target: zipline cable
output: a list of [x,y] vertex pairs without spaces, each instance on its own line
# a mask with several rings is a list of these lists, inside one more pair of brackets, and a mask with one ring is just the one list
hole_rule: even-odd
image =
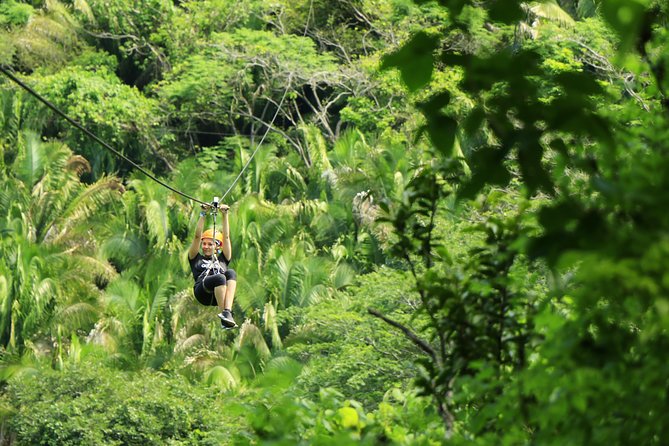
[[[67,121],[97,142],[104,148],[121,158],[155,182],[185,198],[189,199],[203,205],[211,206],[210,204],[178,190],[161,180],[114,148],[78,122],[71,118],[57,107],[15,76],[2,65],[0,65],[0,71],[14,82]],[[266,138],[278,115],[285,99],[290,88],[291,79],[289,75],[286,88],[274,115],[261,139],[238,175],[221,198],[221,202],[225,198],[236,184],[249,165]]]
[[221,197],[222,202],[228,194],[232,189],[240,178],[248,166],[258,150],[263,143],[270,130],[274,123],[281,109],[281,107],[285,99],[290,88],[291,80],[291,76],[289,75],[286,88],[282,97],[278,104],[277,109],[274,115],[260,141],[242,169],[233,182],[227,190]]
[[25,90],[45,105],[105,148],[124,160],[132,166],[154,181],[172,191],[184,197],[200,204],[207,205],[209,204],[174,188],[161,180],[114,148],[82,125],[70,117],[15,76],[7,70],[0,64],[0,71]]

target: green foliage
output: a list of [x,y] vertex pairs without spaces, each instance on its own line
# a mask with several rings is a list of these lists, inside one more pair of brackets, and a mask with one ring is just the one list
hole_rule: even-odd
[[[104,66],[96,67],[96,72],[90,72],[84,67],[68,67],[53,75],[33,76],[33,88],[62,110],[69,116],[115,147],[131,159],[150,168],[160,170],[169,169],[170,163],[158,146],[157,142],[149,130],[160,123],[155,101],[143,96],[135,89],[122,84],[114,74],[107,70]],[[38,106],[31,100],[27,120],[29,126],[42,129],[47,134],[64,134],[66,142],[91,163],[92,171],[91,178],[98,178],[105,172],[127,172],[131,167],[101,147],[97,143],[62,119],[53,119],[50,112],[45,112],[42,106]]]
[[[267,31],[240,29],[229,32],[213,34],[210,41],[188,57],[177,62],[171,74],[157,86],[157,93],[170,111],[169,119],[189,133],[192,128],[202,128],[216,136],[241,133],[255,140],[269,130],[277,131],[282,137],[274,140],[284,146],[293,147],[308,167],[312,162],[309,143],[300,131],[313,121],[333,134],[332,124],[318,113],[330,101],[336,102],[349,82],[337,72],[331,56],[318,53],[312,41],[304,37],[288,35],[277,36]],[[285,128],[284,122],[292,124],[292,128]],[[204,139],[195,131],[195,138]]]
[[223,431],[221,421],[240,422],[226,414],[225,401],[218,398],[216,394],[190,386],[181,381],[146,372],[135,374],[125,373],[86,364],[60,371],[43,371],[35,376],[17,378],[10,380],[3,400],[13,411],[4,419],[20,444],[48,445],[80,444],[114,445],[175,444],[182,445],[209,444],[220,439]]
[[27,23],[34,11],[34,9],[31,5],[23,3],[18,3],[13,0],[8,0],[0,4],[0,26],[7,27],[12,27],[24,25]]
[[[266,140],[225,200],[231,206],[232,266],[239,275],[236,315],[241,329],[222,332],[215,311],[194,301],[185,255],[198,212],[192,205],[128,168],[6,83],[0,94],[0,315],[3,436],[22,444],[519,444],[666,444],[667,306],[666,300],[667,164],[667,2],[582,0],[409,2],[402,0],[290,1],[74,1],[50,2],[3,2],[0,8],[0,57],[53,102],[144,166],[166,174],[171,185],[205,200],[226,191],[267,132]],[[124,186],[107,175],[118,171]]]
[[[286,330],[284,345],[287,353],[301,362],[309,364],[295,383],[308,397],[316,395],[321,387],[331,387],[369,407],[374,407],[380,403],[387,389],[394,385],[401,386],[416,372],[411,360],[417,353],[407,341],[393,332],[386,331],[380,321],[370,321],[366,306],[373,306],[403,321],[407,321],[407,308],[414,299],[407,274],[385,268],[377,272],[360,277],[346,293],[305,308],[293,307],[278,313],[280,329]],[[373,363],[375,368],[367,367]]]
[[89,8],[81,12],[81,20],[88,29],[88,36],[96,46],[116,56],[119,61],[119,76],[129,85],[142,87],[159,78],[168,67],[165,48],[171,39],[168,29],[162,29],[162,24],[172,22],[176,8],[173,2],[164,0],[143,0],[133,4],[122,0],[103,1],[99,0],[90,0],[86,2]]
[[406,3],[383,0],[359,0],[340,2],[336,5],[322,0],[309,1],[301,0],[292,2],[282,1],[278,2],[267,12],[265,20],[273,27],[284,33],[308,36],[316,42],[320,48],[329,50],[341,59],[350,60],[358,56],[371,53],[382,47],[382,41],[392,39],[395,26],[403,17],[404,8],[408,8]]
[[108,280],[113,274],[109,266],[93,257],[87,246],[91,238],[80,232],[82,226],[98,220],[96,213],[115,200],[122,189],[115,178],[104,178],[88,186],[80,182],[79,176],[90,168],[84,159],[74,155],[64,144],[40,141],[31,131],[17,134],[16,149],[0,173],[0,181],[3,191],[1,228],[3,234],[0,261],[0,280],[3,284],[0,324],[0,340],[5,348],[22,350],[27,341],[51,337],[60,325],[73,330],[90,326],[90,319],[95,310],[92,306],[98,294],[93,284],[93,279]]
[[2,46],[3,60],[8,65],[31,71],[39,67],[57,69],[84,46],[78,35],[79,24],[66,6],[55,0],[49,1],[39,9],[35,9],[36,5],[30,5],[25,2],[17,2],[10,0],[0,4],[0,27],[9,28],[6,32],[2,32],[0,39],[5,42]]
[[[666,335],[657,325],[663,316],[663,283],[649,258],[661,257],[666,221],[643,203],[658,209],[664,207],[663,180],[666,163],[666,107],[653,92],[665,91],[665,77],[657,68],[665,59],[652,51],[662,39],[659,23],[666,23],[666,14],[645,2],[601,2],[602,16],[618,36],[618,61],[653,85],[649,92],[637,93],[635,86],[620,80],[609,43],[597,22],[579,25],[584,32],[561,41],[568,33],[544,27],[544,36],[514,48],[487,53],[466,53],[447,47],[435,59],[464,70],[461,86],[477,105],[462,118],[448,115],[449,94],[434,95],[421,106],[437,160],[408,186],[413,200],[393,208],[398,250],[412,266],[422,299],[420,310],[431,317],[422,331],[430,343],[411,337],[427,353],[418,385],[433,398],[448,431],[454,433],[454,443],[499,444],[600,444],[661,443],[667,423],[658,401],[644,391],[663,393],[664,385],[652,378],[664,372]],[[534,209],[524,207],[501,219],[485,215],[485,245],[472,251],[464,272],[456,273],[437,237],[436,217],[448,194],[479,198],[493,187],[512,184],[519,180],[527,196],[543,198]],[[472,151],[466,159],[472,170],[471,177],[459,173],[449,150],[458,129],[473,139],[477,133],[489,133],[489,143]],[[554,280],[550,294],[526,287],[525,280],[542,270],[524,267],[523,253],[546,262]],[[517,1],[490,5],[490,19],[508,24],[520,19]],[[450,2],[444,6],[457,17],[470,2]],[[470,35],[468,27],[454,24],[453,32]],[[650,378],[640,390],[638,372]],[[411,69],[407,63],[399,64],[401,71]],[[594,50],[583,38],[596,42]],[[648,364],[654,371],[639,371]],[[520,216],[529,209],[529,219]]]
[[367,413],[361,404],[353,400],[346,400],[342,394],[333,389],[323,388],[318,392],[317,398],[300,398],[286,392],[285,384],[275,385],[265,387],[254,395],[253,403],[243,405],[235,410],[249,415],[249,428],[242,429],[234,439],[235,444],[247,444],[266,443],[286,445],[293,444],[315,444],[319,445],[350,444],[384,444],[389,442],[400,445],[433,445],[440,444],[444,433],[425,399],[418,397],[410,393],[405,394],[396,389],[388,393],[376,412]]
[[192,22],[188,26],[194,27],[198,35],[202,38],[209,38],[213,33],[229,31],[235,28],[256,29],[260,24],[259,18],[266,7],[263,3],[255,0],[247,0],[243,2],[234,2],[227,0],[217,0],[205,2],[193,0],[189,1],[181,2],[180,7],[185,11],[184,18]]

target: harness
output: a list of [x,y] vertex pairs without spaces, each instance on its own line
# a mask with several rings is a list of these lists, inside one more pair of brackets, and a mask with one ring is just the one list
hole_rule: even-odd
[[216,234],[216,220],[218,208],[219,201],[219,197],[214,197],[212,204],[213,211],[211,213],[213,217],[213,232],[214,244],[216,247],[212,255],[212,260],[206,270],[205,269],[203,280],[209,275],[209,273],[215,265],[219,269],[223,269],[217,257],[216,252],[218,247],[217,243]]

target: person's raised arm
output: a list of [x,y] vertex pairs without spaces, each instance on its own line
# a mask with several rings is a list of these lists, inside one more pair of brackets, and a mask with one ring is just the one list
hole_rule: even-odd
[[206,215],[207,206],[202,205],[200,215],[196,227],[194,237],[188,251],[188,258],[192,259],[196,257],[198,253]]
[[232,251],[230,237],[229,223],[228,214],[229,210],[229,206],[224,204],[220,206],[220,209],[223,217],[222,220],[222,244],[221,249],[223,254],[228,261],[230,261],[232,257]]

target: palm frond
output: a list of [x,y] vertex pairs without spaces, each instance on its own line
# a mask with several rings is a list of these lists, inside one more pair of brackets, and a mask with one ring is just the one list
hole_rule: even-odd
[[49,278],[44,278],[39,280],[39,273],[35,273],[31,279],[34,280],[30,294],[28,298],[32,300],[31,305],[25,305],[27,312],[23,320],[23,329],[24,333],[31,333],[36,327],[41,326],[44,319],[47,315],[47,309],[55,299],[57,287],[53,279]]
[[144,292],[135,281],[122,278],[118,278],[109,284],[103,295],[104,300],[107,305],[107,310],[113,312],[119,316],[130,319],[127,324],[137,319],[142,314],[146,308],[148,299]]
[[19,154],[14,164],[14,171],[19,179],[25,184],[28,189],[32,189],[33,185],[41,178],[44,170],[44,153],[41,149],[41,142],[37,134],[27,131],[22,134],[19,146]]
[[28,376],[36,377],[39,373],[39,367],[34,365],[13,364],[0,367],[0,381],[6,382],[13,378],[19,377]]
[[[270,145],[266,145],[259,148],[256,153],[253,159],[253,166],[252,173],[253,177],[251,182],[253,186],[252,192],[258,193],[260,196],[264,196],[267,185],[265,180],[268,176],[266,175],[276,160],[276,147]],[[252,175],[250,171],[248,175]]]
[[190,351],[200,347],[204,347],[206,343],[206,339],[204,335],[200,333],[197,333],[177,342],[174,348],[175,352],[182,353],[186,353]]
[[55,64],[63,62],[66,58],[68,51],[75,49],[79,43],[77,35],[78,24],[64,6],[53,0],[49,0],[51,7],[47,7],[47,12],[33,15],[25,27],[15,33],[14,38],[19,63],[23,66],[30,67],[47,64]]
[[263,316],[263,323],[266,330],[270,332],[271,338],[272,346],[277,349],[282,349],[282,343],[278,328],[277,320],[276,315],[276,311],[272,303],[266,303],[264,307]]
[[[255,308],[259,308],[263,306],[267,300],[266,280],[266,276],[260,273],[257,269],[237,269],[237,271],[244,280],[238,281],[238,287],[237,296],[235,300],[236,305],[238,305],[245,311]],[[240,267],[247,263],[252,268],[255,266],[255,262],[246,262],[240,259],[239,263]]]
[[577,13],[580,18],[592,17],[596,15],[599,9],[600,1],[602,0],[578,0],[577,9]]
[[300,128],[304,135],[312,162],[316,168],[320,171],[331,169],[331,165],[328,158],[327,151],[327,143],[320,130],[314,125],[305,125]]
[[65,167],[67,170],[72,172],[79,176],[85,173],[90,173],[92,170],[90,163],[83,156],[77,155],[72,155],[68,160]]
[[169,304],[171,311],[171,328],[177,343],[181,342],[193,334],[203,332],[198,327],[200,326],[198,318],[198,315],[202,315],[201,307],[195,300],[191,287],[181,290],[173,295]]
[[239,383],[239,379],[234,376],[227,368],[221,365],[216,365],[205,372],[204,379],[205,384],[212,386],[218,387],[225,390],[229,390],[237,387]]
[[303,307],[316,304],[321,301],[330,297],[331,295],[331,289],[326,286],[322,284],[317,284],[307,289],[306,289],[299,303],[299,305]]
[[97,306],[87,302],[77,302],[72,304],[59,308],[55,316],[54,320],[57,325],[65,327],[74,332],[78,329],[92,325],[97,320],[99,313]]
[[340,290],[352,284],[354,281],[357,274],[353,267],[346,263],[338,263],[335,267],[333,272],[331,278],[332,285],[335,289]]
[[56,237],[56,241],[60,240],[64,235],[67,229],[71,228],[80,222],[89,218],[104,206],[112,201],[122,189],[118,180],[113,177],[103,177],[91,185],[82,189],[82,191],[77,196],[70,200],[69,204],[62,212],[58,219],[58,221],[62,227],[59,236]]
[[259,231],[259,238],[258,243],[263,252],[267,252],[271,246],[285,237],[288,232],[288,224],[286,220],[278,218],[273,218],[263,223]]
[[288,336],[283,340],[285,346],[288,347],[298,344],[306,344],[314,342],[314,339],[316,339],[319,332],[319,328],[316,324],[312,323],[307,323],[292,327],[290,332]]
[[265,372],[272,372],[272,371],[291,376],[297,376],[301,370],[302,366],[299,362],[293,359],[289,356],[279,356],[271,359],[267,364],[265,368]]
[[270,349],[269,349],[259,328],[253,324],[247,319],[242,325],[237,339],[236,340],[236,349],[240,350],[245,346],[251,346],[259,355],[263,359],[268,359],[271,355]]
[[102,347],[107,351],[113,352],[116,351],[121,339],[128,334],[127,325],[122,321],[115,317],[107,316],[96,323],[94,327],[88,335],[86,341],[95,345],[98,345]]
[[137,261],[137,259],[142,259],[146,253],[148,248],[144,239],[134,232],[117,228],[113,228],[110,236],[105,239],[101,247],[101,252],[104,257],[108,259],[113,259],[121,262],[123,266]]
[[148,317],[152,321],[163,312],[169,299],[171,296],[174,288],[172,284],[168,282],[164,281],[160,281],[160,285],[152,296],[150,310]]
[[160,246],[164,245],[169,235],[169,228],[166,210],[157,200],[152,200],[146,204],[145,211],[145,215],[148,229],[150,234],[155,241],[155,246]]
[[299,197],[303,196],[306,192],[307,188],[307,182],[303,176],[298,169],[291,165],[286,163],[286,164],[282,166],[280,171],[282,177],[285,182],[284,184],[289,187],[291,199],[294,197]]
[[299,302],[301,297],[304,283],[305,270],[302,264],[294,260],[290,260],[287,255],[282,255],[277,261],[275,266],[281,292],[280,301],[283,307],[286,308],[292,304]]
[[364,135],[358,129],[354,129],[345,132],[335,141],[333,149],[330,154],[330,158],[335,169],[340,169],[344,167],[354,171],[366,157],[369,152],[370,148],[365,139]]
[[559,5],[556,0],[543,0],[539,1],[536,1],[524,4],[525,10],[530,14],[538,18],[558,23],[562,26],[573,26],[575,22],[573,18],[563,9]]
[[270,359],[264,368],[264,373],[258,380],[260,385],[264,388],[285,389],[292,385],[300,374],[302,370],[301,364],[288,356],[281,356]]
[[11,281],[11,276],[7,275],[0,269],[0,335],[4,340],[5,334],[9,328],[11,321],[11,309],[13,301],[10,291]]
[[64,26],[75,29],[78,27],[78,23],[68,8],[64,4],[57,0],[46,0],[45,4],[46,8],[45,8],[49,18]]
[[211,367],[217,362],[223,359],[219,353],[210,350],[200,349],[184,359],[183,364],[184,368],[197,374],[205,371]]

